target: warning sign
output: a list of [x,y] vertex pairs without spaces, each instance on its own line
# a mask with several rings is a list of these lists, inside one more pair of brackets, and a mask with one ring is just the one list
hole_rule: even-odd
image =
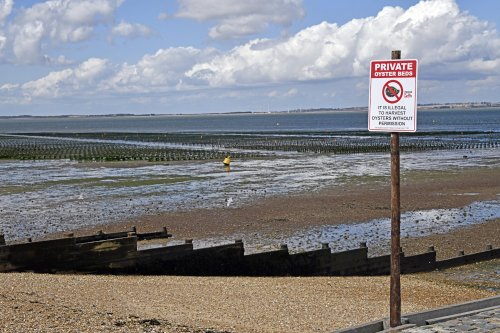
[[417,92],[417,60],[412,59],[410,60],[379,60],[371,62],[370,71],[370,87],[368,115],[368,127],[369,131],[397,132],[416,132],[416,118],[417,104],[416,100]]

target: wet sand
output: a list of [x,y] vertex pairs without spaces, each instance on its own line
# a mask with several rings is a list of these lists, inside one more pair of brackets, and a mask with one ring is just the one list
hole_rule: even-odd
[[[231,207],[220,209],[201,209],[186,211],[161,213],[115,224],[77,230],[75,234],[87,234],[102,230],[106,232],[129,230],[135,225],[140,232],[160,230],[164,225],[178,240],[227,236],[238,234],[252,235],[256,233],[274,235],[294,232],[316,226],[356,223],[374,219],[390,217],[390,179],[377,180],[368,179],[364,181],[342,185],[315,192],[261,199],[241,207]],[[463,207],[475,201],[496,200],[500,199],[500,169],[488,168],[477,168],[449,171],[422,171],[403,174],[401,186],[401,212],[445,208],[458,208]],[[463,249],[467,252],[481,251],[489,244],[500,246],[498,237],[499,221],[495,219],[489,223],[471,227],[452,240],[447,234],[424,237],[402,239],[402,245],[412,253],[425,251],[429,245],[434,245],[438,251],[438,256],[454,256],[458,251]]]
[[[0,306],[2,313],[0,320],[0,331],[5,332],[205,332],[221,333],[232,332],[327,332],[388,316],[389,277],[353,277],[279,278],[137,276],[48,275],[25,273],[0,274]],[[101,227],[105,231],[126,230],[135,224],[140,231],[158,230],[165,225],[178,238],[193,238],[256,232],[281,233],[317,225],[359,222],[390,215],[388,180],[344,185],[317,192],[260,200],[245,207],[168,213]],[[500,199],[500,169],[468,169],[451,172],[414,172],[402,178],[402,211],[462,207],[474,201]],[[480,265],[471,265],[455,269],[450,273],[433,272],[402,277],[403,313],[412,312],[497,295],[500,285],[497,276],[490,280],[491,271],[498,271],[499,259]],[[407,252],[421,252],[433,244],[441,257],[454,256],[458,250],[473,252],[484,250],[487,243],[499,247],[500,223],[499,219],[444,234],[402,239],[403,246]],[[487,283],[477,282],[477,275],[483,266]],[[83,233],[95,232],[95,228],[77,231]]]

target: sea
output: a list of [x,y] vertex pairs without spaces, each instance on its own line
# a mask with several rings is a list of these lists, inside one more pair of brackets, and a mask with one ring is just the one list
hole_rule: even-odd
[[[338,112],[247,113],[231,114],[166,115],[134,116],[84,116],[8,118],[0,119],[0,133],[53,132],[95,132],[174,133],[184,132],[205,133],[230,132],[238,133],[259,132],[283,132],[298,131],[302,132],[335,131],[365,131],[368,127],[368,121],[367,112]],[[419,111],[417,117],[417,131],[500,131],[500,108],[489,108],[487,109],[455,109]]]
[[[321,190],[327,187],[331,189],[350,182],[361,183],[390,178],[390,157],[388,153],[328,154],[299,153],[277,155],[272,158],[233,160],[230,170],[224,168],[221,161],[200,161],[185,163],[155,163],[139,165],[90,163],[80,163],[68,160],[22,161],[5,160],[0,162],[0,231],[8,241],[41,237],[51,233],[130,220],[145,215],[154,215],[166,212],[204,208],[231,209],[271,197]],[[310,112],[238,114],[119,116],[24,117],[0,119],[0,134],[57,132],[204,133],[302,133],[320,133],[351,132],[353,137],[367,133],[367,112],[339,112]],[[223,243],[242,238],[252,248],[266,249],[281,243],[289,243],[291,251],[309,250],[321,243],[330,243],[335,250],[348,249],[354,239],[366,242],[375,229],[388,224],[388,220],[377,220],[342,226],[325,226],[318,229],[302,230],[292,235],[271,237],[267,235],[231,235],[221,238],[195,240],[194,244],[199,247]],[[493,133],[496,138],[500,131],[500,108],[479,109],[421,110],[417,117],[417,132],[448,133],[452,140],[455,134],[462,137],[468,133]],[[452,171],[467,168],[492,168],[500,170],[500,145],[490,148],[427,151],[401,153],[401,175],[417,170],[430,171]],[[414,226],[407,234],[428,232],[417,229],[424,227],[422,215],[435,222],[434,216],[439,216],[440,223],[433,225],[433,232],[446,232],[451,229],[500,217],[500,198],[487,202],[475,202],[470,206],[455,210],[406,212],[407,226]],[[353,235],[348,242],[338,238],[339,232],[341,227],[341,235],[349,232]],[[386,239],[372,240],[369,246],[385,243]],[[458,220],[457,216],[464,216],[463,211],[467,212],[467,219]]]

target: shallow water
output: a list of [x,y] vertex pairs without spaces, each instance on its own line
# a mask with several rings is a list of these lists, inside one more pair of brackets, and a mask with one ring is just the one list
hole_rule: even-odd
[[[287,244],[291,253],[320,249],[322,243],[328,243],[333,252],[336,252],[358,248],[361,242],[366,242],[372,256],[390,253],[391,220],[387,219],[376,219],[361,223],[333,225],[328,225],[300,230],[287,235],[272,235],[255,233],[250,235],[238,234],[223,237],[194,240],[193,245],[198,248],[230,243],[237,239],[244,240],[246,254],[278,249],[281,244]],[[419,237],[444,233],[467,226],[484,223],[492,219],[500,218],[500,199],[495,201],[475,202],[463,208],[449,209],[437,209],[407,212],[401,215],[401,237]],[[177,244],[181,242],[170,242],[170,244]]]
[[[253,160],[233,160],[230,172],[225,171],[221,162],[197,162],[182,164],[155,164],[138,167],[105,167],[98,163],[91,165],[68,161],[13,161],[0,163],[0,229],[8,240],[39,236],[50,233],[115,222],[148,214],[157,214],[162,212],[198,208],[230,208],[249,203],[253,200],[276,195],[318,190],[324,187],[330,187],[353,181],[360,182],[375,177],[390,177],[390,157],[385,153],[345,155],[292,154],[277,156],[271,159]],[[473,151],[438,151],[402,154],[401,159],[402,174],[412,170],[452,170],[471,167],[500,168],[500,155],[498,149],[482,149]]]

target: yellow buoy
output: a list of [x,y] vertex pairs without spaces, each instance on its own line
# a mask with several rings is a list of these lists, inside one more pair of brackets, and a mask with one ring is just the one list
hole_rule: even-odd
[[231,157],[229,156],[230,155],[226,156],[223,162],[223,163],[225,166],[229,166],[231,161]]

